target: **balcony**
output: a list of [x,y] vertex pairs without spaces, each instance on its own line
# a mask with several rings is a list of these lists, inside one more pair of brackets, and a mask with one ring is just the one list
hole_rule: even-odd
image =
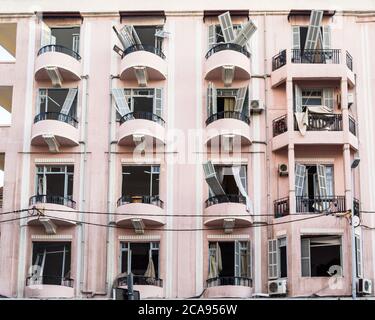
[[46,80],[51,79],[53,83],[54,79],[50,78],[50,70],[54,68],[55,77],[57,78],[55,81],[60,80],[60,82],[65,81],[73,81],[80,80],[82,72],[81,59],[79,54],[70,49],[60,45],[48,45],[41,48],[38,52],[35,64],[35,79],[39,81],[40,80]]
[[272,124],[273,132],[273,137],[275,137],[285,132],[287,132],[288,128],[287,123],[287,115],[283,115],[273,120]]
[[[70,278],[66,278],[45,276],[31,276],[26,279],[25,296],[27,298],[37,298],[41,299],[50,298],[74,298],[74,280]],[[61,284],[55,284],[59,282]]]
[[118,145],[134,145],[134,137],[148,137],[153,138],[163,144],[165,143],[165,121],[159,116],[151,112],[132,112],[123,116],[120,120],[120,126],[118,129]]
[[252,289],[252,279],[245,277],[237,277],[234,276],[230,277],[221,277],[211,278],[206,280],[206,288],[204,296],[206,298],[222,298],[226,297],[231,298],[247,298],[251,297]]
[[165,80],[167,73],[167,64],[165,60],[166,58],[163,52],[159,49],[155,47],[150,45],[137,44],[126,48],[122,55],[121,62],[121,67],[120,76],[122,80],[137,80],[136,73],[137,68],[141,66],[146,68],[147,78],[149,80],[155,81],[160,80]]
[[227,76],[225,71],[225,67],[228,66],[234,67],[234,71],[230,70],[230,77],[228,77],[232,79],[228,82],[230,83],[234,80],[246,80],[250,79],[250,53],[243,47],[237,44],[231,43],[221,43],[216,45],[209,50],[206,55],[205,69],[205,80],[221,80],[225,83],[227,82],[222,78]]
[[117,200],[116,220],[116,224],[120,226],[134,226],[133,221],[136,220],[141,220],[145,226],[161,226],[165,224],[165,217],[164,204],[162,200],[160,200],[159,196],[145,196],[147,195],[135,196],[124,195]]
[[283,217],[288,215],[290,214],[289,199],[290,198],[286,197],[274,201],[274,217],[277,218]]
[[272,71],[274,71],[280,68],[285,65],[286,65],[287,60],[286,54],[286,50],[284,50],[279,53],[280,54],[275,55],[272,59]]
[[240,138],[242,145],[247,145],[251,144],[250,131],[250,118],[246,115],[242,113],[234,111],[223,111],[212,115],[206,119],[206,143],[210,142],[212,139],[217,138],[221,136],[228,136]]
[[[211,197],[205,201],[204,217],[203,220],[204,224],[209,227],[222,227],[225,229],[230,229],[234,226],[239,227],[243,227],[250,226],[253,222],[252,216],[250,214],[246,209],[246,199],[242,195],[234,194],[227,194],[223,195],[219,195]],[[226,225],[229,223],[229,226]]]
[[292,49],[292,58],[291,63],[323,64],[340,64],[340,49],[329,49],[317,50],[319,49],[312,50],[308,50]]
[[[164,296],[163,284],[163,280],[158,278],[153,278],[137,275],[133,275],[133,289],[140,292],[140,299],[155,298],[163,298]],[[127,276],[124,276],[117,279],[117,288],[127,288]]]
[[[343,130],[342,121],[342,114],[322,114],[308,113],[308,118],[307,131],[341,131]],[[298,132],[298,127],[296,119],[294,119],[294,130]]]

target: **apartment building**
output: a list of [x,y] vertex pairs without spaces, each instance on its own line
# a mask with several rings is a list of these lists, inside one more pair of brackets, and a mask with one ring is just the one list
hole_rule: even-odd
[[171,1],[151,3],[141,0],[134,4],[116,3],[106,4],[62,1],[52,4],[1,1],[0,18],[0,47],[5,53],[0,56],[0,105],[6,121],[0,127],[0,294],[8,297],[105,299],[113,297],[113,289],[126,288],[129,272],[134,274],[134,286],[142,298],[249,298],[261,294],[284,297],[350,296],[352,292],[352,265],[355,269],[358,294],[373,295],[371,284],[375,278],[375,239],[374,168],[375,115],[372,108],[375,66],[371,58],[371,38],[375,33],[374,5],[369,0],[359,4],[340,3],[336,9],[323,4],[316,10],[295,1],[264,4],[198,1],[177,6]]

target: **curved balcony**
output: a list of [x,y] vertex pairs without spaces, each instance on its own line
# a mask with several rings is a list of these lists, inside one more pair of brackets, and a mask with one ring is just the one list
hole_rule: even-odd
[[35,116],[32,131],[31,145],[49,145],[46,141],[45,137],[54,136],[58,144],[62,146],[76,146],[79,144],[79,140],[78,121],[74,118],[72,116],[55,112],[44,112],[46,113],[41,113]]
[[205,298],[226,298],[224,297],[233,298],[247,298],[251,297],[252,291],[252,281],[250,278],[242,277],[236,277],[219,277],[207,279],[206,282],[207,287],[204,294]]
[[[163,284],[163,280],[158,278],[153,278],[137,275],[133,275],[133,289],[140,292],[140,299],[153,298],[163,298],[164,296]],[[117,287],[127,289],[127,276],[124,276],[117,279]]]
[[164,144],[165,142],[165,121],[159,116],[153,113],[149,112],[132,112],[123,116],[120,120],[120,126],[118,129],[118,145],[134,145],[134,137],[149,137],[155,139],[160,142]]
[[62,80],[75,81],[81,79],[82,67],[80,62],[81,58],[79,54],[65,47],[58,45],[48,45],[41,48],[38,52],[37,57],[35,63],[35,80],[45,80],[50,79],[46,69],[50,68],[57,67]]
[[73,279],[67,278],[56,277],[46,276],[31,276],[26,279],[25,296],[27,298],[74,298],[74,289],[73,285],[74,283]]
[[239,45],[231,43],[225,43],[221,44],[217,44],[208,51],[206,55],[205,69],[205,80],[218,80],[222,79],[224,66],[234,66],[234,73],[232,76],[232,80],[246,80],[250,79],[250,53],[243,47]]
[[[28,219],[28,225],[42,225],[46,227],[46,228],[51,227],[51,233],[53,233],[54,225],[66,226],[70,226],[75,225],[78,217],[76,210],[76,202],[71,199],[60,196],[52,195],[35,195],[30,198],[29,202],[29,206],[33,213]],[[46,225],[50,222],[52,222],[52,225]],[[37,210],[32,210],[34,208]]]
[[246,209],[246,199],[241,195],[235,195],[228,194],[224,195],[219,195],[211,197],[206,200],[205,205],[203,222],[207,226],[215,227],[216,226],[223,226],[226,219],[234,219],[234,225],[239,227],[243,227],[250,226],[253,221],[252,217]]
[[116,224],[120,226],[132,226],[132,219],[142,219],[143,223],[147,226],[161,226],[165,224],[164,208],[164,204],[162,200],[160,200],[159,196],[134,196],[124,195],[118,199],[117,203],[116,218]]
[[145,45],[134,45],[127,48],[124,52],[122,56],[121,65],[120,76],[122,80],[136,80],[135,67],[139,67],[142,66],[146,67],[147,73],[147,79],[152,80],[165,80],[167,73],[167,64],[165,60],[165,56],[163,52],[159,49],[153,46]]
[[250,118],[242,113],[234,111],[223,111],[212,115],[206,119],[206,143],[210,143],[211,140],[220,138],[220,136],[224,136],[233,137],[234,141],[241,141],[241,145],[247,145],[251,144],[250,131]]

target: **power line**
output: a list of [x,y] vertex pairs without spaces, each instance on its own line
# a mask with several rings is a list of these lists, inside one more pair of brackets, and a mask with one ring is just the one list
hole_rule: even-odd
[[19,217],[5,220],[1,220],[0,223],[0,224],[4,223],[11,222],[24,219],[29,218],[29,216],[22,216],[24,217]]
[[16,210],[5,212],[0,212],[0,217],[1,215],[5,215],[19,213],[31,210],[29,209],[19,209],[21,210]]

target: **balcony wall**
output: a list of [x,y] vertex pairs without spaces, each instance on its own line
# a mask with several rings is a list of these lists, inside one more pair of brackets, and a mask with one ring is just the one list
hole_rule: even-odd
[[252,294],[252,287],[240,286],[224,285],[226,286],[215,286],[207,288],[206,289],[204,295],[205,298],[250,298]]
[[[122,226],[131,226],[131,219],[137,218],[141,218],[146,225],[153,226],[160,226],[165,224],[165,216],[159,216],[165,214],[165,210],[158,206],[153,204],[141,203],[128,203],[119,206],[116,210],[117,215],[116,216],[116,224]],[[151,216],[156,215],[158,216]]]
[[220,203],[212,205],[204,209],[204,224],[207,226],[219,226],[217,225],[223,226],[224,219],[230,218],[235,219],[235,226],[249,226],[253,223],[253,218],[250,214],[246,209],[246,205],[241,203],[225,202],[227,203]]
[[51,285],[43,284],[41,285],[30,285],[25,287],[25,297],[28,298],[36,298],[40,299],[49,298],[74,298],[74,288],[65,286],[55,285]]

